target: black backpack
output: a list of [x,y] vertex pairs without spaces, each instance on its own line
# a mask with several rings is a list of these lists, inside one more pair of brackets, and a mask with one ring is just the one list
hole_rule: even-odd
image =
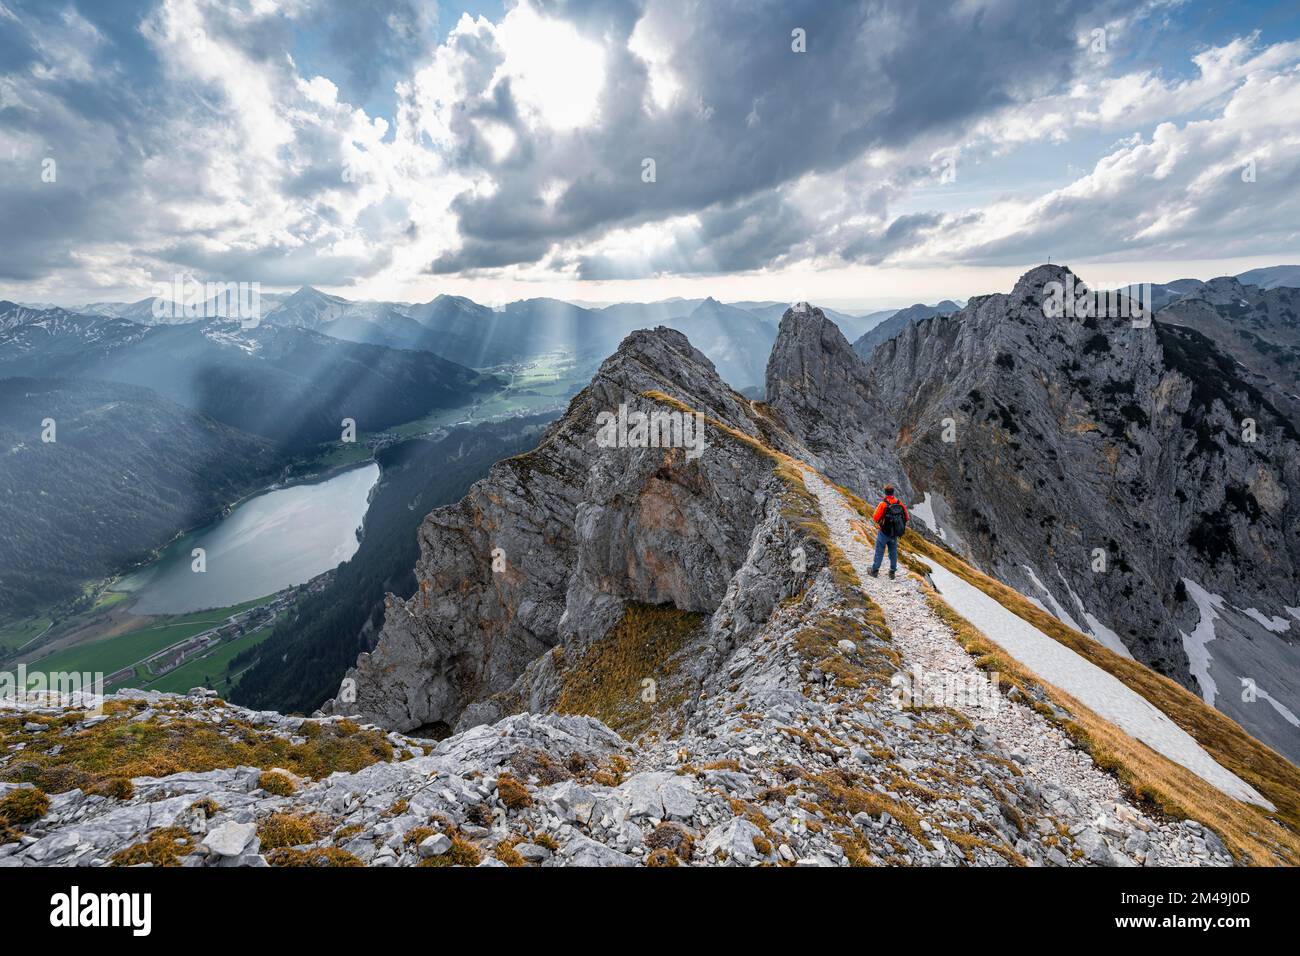
[[906,513],[903,505],[898,502],[887,503],[880,525],[881,531],[891,538],[901,538],[906,528]]

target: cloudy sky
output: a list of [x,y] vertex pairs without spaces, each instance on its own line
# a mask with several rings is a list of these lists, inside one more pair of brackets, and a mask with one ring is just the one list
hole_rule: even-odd
[[1206,277],[1300,259],[1300,4],[1186,0],[875,0],[857,3],[828,0],[460,0],[0,0],[0,298],[64,303],[141,298],[174,275],[262,283],[264,291],[310,284],[349,296],[417,300],[452,291],[492,303],[539,295],[595,301],[693,295],[883,306],[1003,289],[1031,264],[1064,260],[1096,283]]

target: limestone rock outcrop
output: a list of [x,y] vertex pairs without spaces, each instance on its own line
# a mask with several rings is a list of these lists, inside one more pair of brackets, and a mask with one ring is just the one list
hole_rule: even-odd
[[918,497],[929,495],[949,543],[983,569],[1043,603],[1057,616],[1197,691],[1291,759],[1300,759],[1294,714],[1300,713],[1300,657],[1295,648],[1300,576],[1300,451],[1295,430],[1237,363],[1205,336],[1157,316],[1152,323],[1102,315],[1048,316],[1042,307],[1049,282],[1068,283],[1070,270],[1052,264],[1023,275],[1011,293],[976,297],[957,313],[912,323],[871,355],[866,389],[897,414],[897,448]]

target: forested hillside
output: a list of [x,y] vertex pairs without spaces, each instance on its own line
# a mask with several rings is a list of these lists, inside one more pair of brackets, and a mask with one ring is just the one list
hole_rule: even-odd
[[10,378],[0,380],[0,536],[0,612],[8,616],[78,595],[84,581],[112,573],[144,558],[179,532],[217,515],[224,505],[273,479],[280,462],[271,444],[173,403],[144,388],[105,382]]

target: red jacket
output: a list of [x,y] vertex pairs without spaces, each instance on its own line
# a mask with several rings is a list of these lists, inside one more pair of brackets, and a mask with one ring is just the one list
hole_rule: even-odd
[[903,508],[905,525],[910,519],[906,506],[893,496],[887,496],[877,506],[873,515],[873,519],[878,526],[882,520],[887,504],[899,503]]

